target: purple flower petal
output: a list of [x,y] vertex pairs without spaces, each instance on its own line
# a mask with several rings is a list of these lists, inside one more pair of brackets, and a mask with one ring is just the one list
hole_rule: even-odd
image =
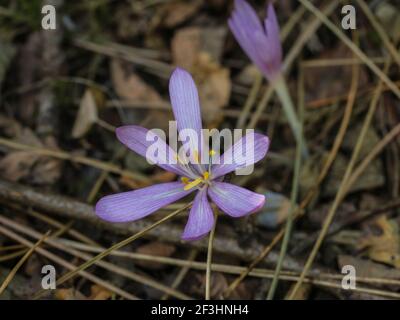
[[270,81],[274,80],[281,70],[282,50],[279,35],[279,27],[274,10],[271,4],[268,7],[268,17],[264,22],[265,26],[263,27],[254,9],[244,0],[235,0],[235,8],[228,22],[228,24],[237,41],[252,61]]
[[267,7],[267,16],[264,21],[265,33],[266,31],[268,41],[272,47],[274,53],[272,56],[273,58],[271,62],[273,66],[279,65],[280,67],[282,60],[282,48],[280,38],[280,30],[276,14],[271,2]]
[[262,208],[265,202],[265,195],[258,194],[246,189],[229,183],[219,182],[214,181],[208,189],[208,193],[213,202],[223,211],[227,214],[233,217],[239,217],[256,212],[261,208]]
[[207,188],[203,188],[198,192],[196,196],[191,210],[189,214],[189,218],[181,238],[188,241],[197,240],[209,233],[213,226],[214,222],[214,215],[209,202],[207,198]]
[[[237,169],[245,168],[245,167],[253,164],[264,158],[268,150],[270,142],[268,137],[264,135],[255,133],[249,133],[238,141],[222,155],[218,164],[213,165],[211,171],[212,179],[214,179],[224,175]],[[250,148],[249,144],[247,149],[246,147],[247,143],[252,139],[251,135],[254,135],[254,148]],[[250,151],[250,153],[246,152]]]
[[262,26],[259,18],[257,14],[250,4],[243,0],[235,0],[235,10],[239,16],[241,20],[241,21],[245,22],[249,29],[258,30],[262,30]]
[[190,143],[184,143],[185,151],[192,155],[194,151],[195,151],[199,157],[201,151],[202,135],[202,126],[200,109],[198,91],[191,75],[185,70],[177,67],[170,77],[169,87],[170,97],[174,115],[177,122],[177,128],[179,133],[182,134],[181,130],[188,129],[192,129],[186,132],[190,140]]
[[254,29],[248,25],[248,19],[242,19],[239,14],[236,10],[232,13],[232,17],[228,20],[228,24],[231,30],[239,44],[252,61],[258,66],[263,73],[264,71],[264,64],[265,56],[266,52],[260,52],[257,48],[257,42],[254,36],[255,33],[263,35],[263,29]]
[[[142,127],[133,125],[128,125],[117,128],[116,131],[117,138],[130,149],[141,155],[155,164],[166,170],[182,176],[186,176],[192,178],[196,178],[195,174],[181,165],[176,160],[176,153],[166,143],[162,138],[152,131]],[[157,156],[150,152],[146,154],[149,149],[149,147],[155,143],[153,139],[157,139],[158,152]],[[147,142],[147,137],[152,138]]]
[[122,222],[133,221],[144,217],[173,202],[178,200],[191,193],[194,189],[185,191],[183,183],[179,182],[167,183],[159,184],[137,190],[110,195],[101,198],[97,203],[95,209],[96,215],[105,220],[112,222]]

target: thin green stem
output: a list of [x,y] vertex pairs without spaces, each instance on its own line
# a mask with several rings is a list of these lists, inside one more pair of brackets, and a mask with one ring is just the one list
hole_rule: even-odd
[[290,126],[292,130],[298,146],[301,142],[303,146],[301,152],[306,159],[308,156],[307,144],[303,136],[301,125],[296,114],[295,108],[290,95],[289,91],[287,87],[286,82],[283,76],[279,76],[281,77],[277,78],[274,84],[274,88],[282,104],[282,106]]
[[300,139],[297,144],[293,178],[291,194],[291,202],[286,222],[284,235],[279,256],[274,275],[267,297],[268,300],[272,300],[274,296],[277,286],[282,268],[283,263],[287,250],[288,246],[293,225],[293,215],[297,200],[298,192],[299,181],[301,162],[301,156],[303,148],[303,142],[302,135],[304,112],[304,80],[302,70],[301,69],[299,80],[299,94],[298,94],[300,113]]

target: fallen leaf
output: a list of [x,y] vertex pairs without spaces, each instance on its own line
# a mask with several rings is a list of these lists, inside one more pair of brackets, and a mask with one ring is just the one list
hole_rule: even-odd
[[202,5],[204,1],[198,0],[192,1],[174,1],[166,3],[165,5],[161,7],[159,13],[157,17],[160,21],[160,25],[168,28],[172,28],[184,22],[193,16],[199,9]]
[[[0,175],[5,179],[16,182],[22,179],[26,179],[36,184],[43,185],[52,184],[60,178],[62,171],[62,161],[58,159],[47,157],[28,151],[11,151],[0,160]],[[33,131],[28,128],[23,128],[15,140],[26,145],[41,147],[46,147],[50,149],[57,149],[56,140],[51,136],[47,136],[45,141],[42,142],[35,134]]]
[[161,96],[151,87],[144,82],[138,75],[134,73],[129,69],[128,64],[125,64],[120,61],[114,58],[111,62],[111,72],[112,82],[115,90],[120,97],[129,100],[144,102],[158,102],[162,101]]
[[369,234],[362,238],[359,245],[359,249],[367,249],[367,254],[372,260],[390,265],[396,268],[400,269],[400,244],[399,227],[397,223],[393,220],[388,220],[386,216],[383,215],[376,219],[374,225],[381,231],[380,235]]
[[39,158],[41,156],[32,154],[32,152],[24,151],[16,151],[8,154],[3,157],[0,161],[0,173],[3,178],[10,181],[16,182],[25,177],[29,175],[33,166]]
[[231,90],[230,69],[222,67],[219,61],[222,53],[224,40],[226,33],[226,28],[209,28],[189,27],[181,29],[174,35],[171,46],[173,61],[175,65],[187,69],[193,76],[198,88],[199,95],[203,120],[208,127],[217,127],[222,118],[221,108],[225,107],[229,101]]
[[91,286],[91,293],[89,297],[86,299],[91,300],[107,300],[111,298],[113,294],[112,292],[96,284],[95,284]]
[[[176,248],[172,245],[154,241],[144,245],[139,246],[136,250],[137,253],[145,254],[163,257],[169,257],[175,252]],[[136,264],[146,268],[157,270],[161,269],[165,267],[165,265],[157,262],[142,261],[138,260]]]
[[172,40],[171,45],[172,56],[174,64],[187,69],[191,70],[194,64],[198,62],[198,58],[201,53],[207,53],[214,62],[219,62],[223,51],[223,46],[227,31],[226,28],[210,28],[189,27],[180,29],[176,32]]
[[222,121],[222,114],[221,109],[227,105],[229,101],[231,90],[231,83],[229,69],[223,68],[218,64],[212,61],[207,53],[201,53],[193,68],[193,72],[199,88],[199,96],[202,109],[201,108],[203,120],[210,127],[216,127],[221,119]]
[[79,109],[73,126],[72,133],[72,138],[80,138],[84,136],[91,129],[92,125],[96,123],[98,119],[97,107],[94,95],[90,89],[86,89],[85,93],[81,99]]
[[[129,69],[127,64],[123,64],[121,61],[114,59],[111,63],[111,75],[114,88],[118,95],[125,100],[131,100],[136,103],[150,104],[164,102],[163,100],[156,90],[145,82],[139,76]],[[126,114],[129,111],[133,116],[133,118],[138,119],[144,123],[151,123],[152,128],[158,128],[167,131],[168,129],[168,120],[172,120],[172,110],[170,111],[146,110],[145,108],[141,110],[125,110]]]

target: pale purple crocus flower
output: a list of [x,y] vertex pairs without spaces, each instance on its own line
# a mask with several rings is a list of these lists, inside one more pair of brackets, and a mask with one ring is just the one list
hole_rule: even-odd
[[[100,218],[112,222],[126,222],[141,219],[195,191],[196,193],[186,226],[182,235],[182,240],[197,240],[209,233],[214,224],[214,216],[209,199],[228,215],[237,218],[257,211],[264,205],[265,199],[264,195],[258,194],[246,189],[223,181],[224,175],[250,164],[244,154],[246,139],[246,135],[230,147],[217,161],[207,167],[185,165],[179,162],[172,164],[157,164],[162,168],[180,176],[179,181],[158,184],[140,189],[106,196],[100,199],[96,205],[95,212]],[[179,132],[184,129],[191,129],[201,135],[202,126],[198,93],[194,82],[190,74],[184,70],[177,68],[171,76],[169,86],[170,95],[173,111]],[[146,137],[149,130],[140,126],[129,125],[116,128],[117,138],[130,149],[146,158],[146,151],[152,142],[147,141]],[[254,153],[251,157],[252,164],[258,162],[266,155],[269,145],[269,139],[266,135],[254,133]],[[177,157],[175,152],[165,141],[161,140],[170,156]]]
[[282,73],[282,48],[280,38],[280,30],[276,14],[272,4],[270,2],[267,7],[267,16],[262,24],[254,9],[244,0],[235,0],[235,7],[228,22],[230,29],[243,50],[252,61],[273,86],[280,99],[288,121],[298,144],[302,144],[302,152],[304,157],[308,158],[308,151],[302,131],[302,127],[297,117],[295,109],[288,89]]
[[271,2],[267,7],[267,16],[264,21],[263,25],[253,8],[244,0],[235,0],[235,7],[228,22],[230,29],[242,48],[253,62],[260,70],[269,81],[274,81],[280,75],[282,66],[282,50],[279,32],[279,27],[275,11]]

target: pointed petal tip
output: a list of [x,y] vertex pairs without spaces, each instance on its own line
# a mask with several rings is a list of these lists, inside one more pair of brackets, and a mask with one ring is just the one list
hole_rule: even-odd
[[185,69],[181,67],[177,66],[173,71],[170,78],[170,82],[173,78],[174,79],[177,77],[183,77],[187,76],[192,77],[190,73]]
[[274,7],[272,2],[269,2],[267,6],[267,12],[268,16],[271,14],[276,15]]

